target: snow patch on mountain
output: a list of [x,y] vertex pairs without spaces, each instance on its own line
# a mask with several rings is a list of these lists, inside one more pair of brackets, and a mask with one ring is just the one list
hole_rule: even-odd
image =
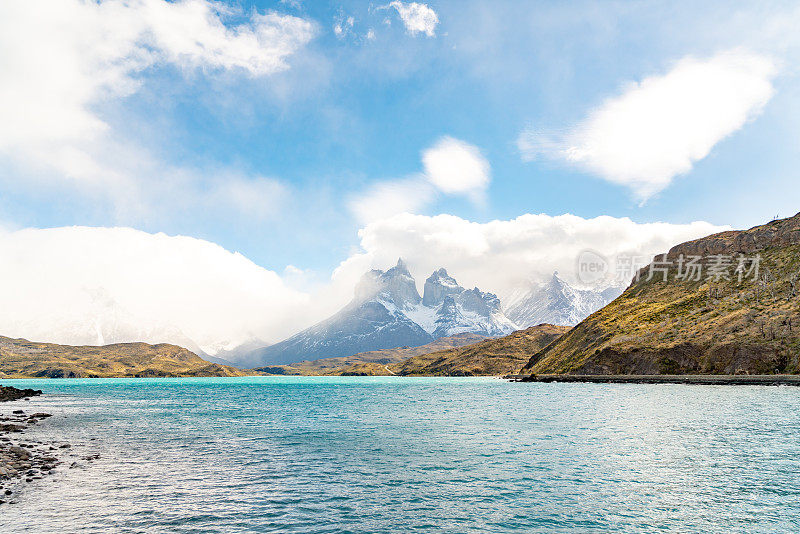
[[622,293],[626,287],[619,285],[611,285],[606,287],[591,289],[579,289],[572,286],[555,273],[550,279],[542,283],[532,283],[529,288],[518,289],[506,295],[504,308],[505,314],[521,328],[525,328],[544,323],[568,326],[574,326],[593,313],[608,304]]

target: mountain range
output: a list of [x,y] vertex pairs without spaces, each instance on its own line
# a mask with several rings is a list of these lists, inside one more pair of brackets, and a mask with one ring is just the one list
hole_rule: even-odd
[[352,301],[333,316],[281,342],[250,353],[245,360],[253,365],[273,365],[325,358],[349,356],[357,353],[406,346],[421,346],[443,337],[464,333],[470,333],[488,337],[496,337],[508,334],[517,329],[517,325],[504,314],[498,296],[480,290],[463,288],[443,269],[439,269],[426,278],[422,297],[418,292],[415,280],[402,260],[386,271],[372,270],[366,273],[357,284]]
[[437,340],[464,333],[473,334],[479,338],[500,336],[541,323],[573,325],[615,296],[573,288],[556,274],[547,283],[535,284],[515,291],[501,301],[492,293],[462,287],[445,269],[438,269],[426,279],[420,296],[416,283],[403,262],[399,261],[396,266],[386,271],[374,270],[366,273],[355,288],[353,300],[335,315],[271,347],[256,337],[244,342],[231,343],[221,340],[217,343],[200,345],[176,327],[134,315],[103,289],[89,290],[75,307],[74,315],[36,325],[20,324],[11,331],[31,332],[30,338],[82,346],[98,346],[136,342],[155,344],[169,343],[184,347],[210,362],[245,367],[286,364],[322,358],[345,357],[365,352],[403,347],[419,347]]
[[328,358],[287,365],[257,368],[253,371],[269,374],[302,375],[345,375],[454,376],[497,376],[518,373],[531,356],[568,331],[570,327],[542,324],[498,338],[489,338],[467,333],[441,338],[432,343],[418,347],[404,347],[359,353],[348,357]]
[[[643,269],[620,296],[591,314],[592,309],[613,298],[618,288],[590,291],[573,288],[558,276],[518,293],[504,310],[495,294],[461,287],[444,269],[437,269],[425,282],[422,296],[403,261],[386,271],[374,270],[365,274],[355,288],[353,300],[338,313],[280,343],[255,351],[252,358],[262,362],[288,363],[305,360],[299,364],[257,368],[249,373],[310,374],[487,375],[514,373],[527,361],[521,372],[540,374],[749,374],[800,373],[800,214],[743,231],[724,232],[678,245]],[[207,376],[239,376],[247,372],[208,362],[178,345],[130,343],[99,346],[66,346],[0,337],[0,377]],[[552,317],[564,323],[580,320],[576,326],[541,324],[509,333],[520,325],[508,316],[523,324]],[[696,276],[687,276],[687,258],[697,258]]]

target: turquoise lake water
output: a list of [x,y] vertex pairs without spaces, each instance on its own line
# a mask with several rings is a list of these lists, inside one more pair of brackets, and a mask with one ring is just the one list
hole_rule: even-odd
[[0,405],[3,414],[18,407],[55,414],[26,435],[70,442],[72,455],[100,454],[100,458],[33,483],[18,496],[19,504],[0,506],[0,532],[185,532],[380,533],[441,532],[464,533],[539,532],[800,532],[800,388],[781,387],[602,384],[521,384],[481,378],[420,379],[387,377],[343,378],[260,377],[229,379],[144,379],[0,380],[1,384],[43,389],[45,397]]

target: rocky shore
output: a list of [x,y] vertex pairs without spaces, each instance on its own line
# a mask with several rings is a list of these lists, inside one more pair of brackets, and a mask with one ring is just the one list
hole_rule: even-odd
[[[49,418],[51,414],[40,412],[26,413],[19,402],[3,403],[0,413],[0,506],[16,503],[16,495],[24,484],[33,482],[53,473],[63,462],[64,453],[72,446],[68,443],[48,442],[32,439],[26,439],[24,435],[25,430]],[[0,402],[25,400],[33,396],[41,395],[42,391],[0,386]]]
[[710,385],[776,385],[800,386],[800,375],[568,375],[510,375],[506,377],[512,381],[521,382],[533,382],[550,383],[555,382],[578,383],[624,383],[647,384],[687,384]]
[[0,386],[0,402],[10,401],[23,399],[35,396],[41,395],[41,390],[25,389],[19,389],[12,387],[4,386]]

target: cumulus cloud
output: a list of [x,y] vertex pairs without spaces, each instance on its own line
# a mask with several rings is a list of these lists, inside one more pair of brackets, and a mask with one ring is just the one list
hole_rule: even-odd
[[[236,71],[248,76],[266,76],[289,68],[288,59],[313,38],[316,29],[310,21],[273,12],[252,12],[246,18],[223,4],[208,0],[185,0],[170,2],[163,0],[107,0],[99,2],[76,0],[32,0],[23,2],[3,2],[0,11],[0,155],[25,169],[19,174],[27,178],[43,175],[113,196],[122,203],[147,192],[140,182],[154,171],[164,179],[176,170],[152,163],[150,155],[110,127],[98,109],[139,90],[142,70],[159,65],[173,65],[184,71]],[[226,24],[235,18],[241,22],[234,25]]]
[[478,148],[463,141],[445,136],[433,146],[423,152],[422,159],[425,173],[431,183],[444,193],[449,194],[461,194],[476,195],[481,193],[488,186],[490,179],[490,166],[488,161],[483,157]]
[[301,324],[310,304],[308,294],[287,287],[279,275],[255,264],[240,254],[226,250],[214,243],[189,237],[147,233],[128,228],[65,227],[49,229],[0,230],[0,243],[3,253],[0,263],[0,290],[3,295],[3,305],[0,309],[0,331],[2,335],[69,344],[96,344],[131,341],[170,342],[212,353],[257,339],[272,343],[291,333]]
[[568,214],[557,216],[526,214],[511,220],[496,220],[486,223],[473,222],[451,215],[430,216],[403,214],[373,222],[358,232],[362,251],[350,257],[337,268],[334,278],[353,283],[360,274],[371,268],[388,268],[402,256],[420,282],[438,267],[445,267],[465,287],[476,286],[502,295],[508,291],[548,277],[555,271],[571,282],[578,282],[575,274],[576,260],[582,251],[590,249],[609,257],[625,255],[647,258],[666,251],[673,245],[726,229],[704,222],[693,222],[688,224],[652,223],[636,223],[627,218],[604,216],[588,219]]
[[128,4],[133,11],[127,14],[140,24],[139,39],[165,61],[192,68],[240,68],[253,75],[265,75],[289,68],[286,59],[303,46],[313,37],[314,29],[310,22],[301,18],[270,12],[252,14],[247,22],[230,28],[224,25],[222,17],[233,12],[228,6],[208,0],[184,0],[180,2],[167,2],[163,0],[144,0],[139,3]]
[[543,155],[572,163],[613,183],[629,187],[637,198],[643,201],[667,187],[676,176],[689,172],[694,164],[707,156],[715,145],[759,115],[774,93],[772,81],[777,71],[776,63],[769,57],[738,49],[720,53],[708,59],[682,58],[667,74],[649,77],[627,86],[621,94],[609,99],[591,112],[585,120],[564,134],[556,134],[528,129],[519,136],[518,145],[524,159],[533,159]]
[[414,177],[410,178],[392,181],[379,182],[371,186],[365,191],[351,199],[348,203],[348,207],[358,221],[365,223],[381,219],[394,214],[409,212],[415,212],[431,202],[435,197],[436,191],[424,177]]
[[466,196],[474,202],[480,202],[491,179],[490,164],[482,155],[479,149],[473,145],[446,135],[429,148],[424,150],[421,156],[424,173],[407,178],[379,182],[352,198],[347,205],[360,223],[367,223],[401,213],[418,211],[431,203],[438,193],[449,195],[457,194]]
[[435,36],[435,29],[439,21],[438,16],[435,11],[426,4],[414,2],[410,2],[406,3],[396,0],[387,5],[396,10],[408,32],[412,35],[419,33],[423,33],[430,37]]
[[32,0],[28,2],[4,3],[0,11],[0,96],[4,105],[0,109],[0,148],[13,148],[17,144],[90,138],[108,128],[92,109],[92,105],[103,99],[130,94],[139,86],[136,73],[157,63],[171,63],[186,69],[239,69],[253,76],[270,74],[288,68],[287,58],[310,40],[314,33],[314,26],[304,19],[275,13],[253,14],[247,22],[234,27],[224,26],[223,19],[231,11],[221,4],[205,0],[185,0],[178,2],[159,0],[85,2],[78,0]]

